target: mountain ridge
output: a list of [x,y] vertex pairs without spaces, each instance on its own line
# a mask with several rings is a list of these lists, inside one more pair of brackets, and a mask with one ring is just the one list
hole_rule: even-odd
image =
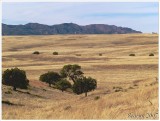
[[137,33],[142,33],[141,31],[137,31],[127,27],[119,27],[114,25],[102,24],[94,24],[84,25],[80,25],[73,23],[65,23],[52,25],[48,25],[36,23],[29,23],[22,25],[11,25],[3,24],[2,22],[2,35],[47,35],[64,34],[120,34]]

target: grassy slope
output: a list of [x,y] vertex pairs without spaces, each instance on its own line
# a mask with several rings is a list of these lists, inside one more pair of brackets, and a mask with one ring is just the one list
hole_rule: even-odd
[[[2,115],[3,119],[123,119],[132,118],[127,115],[145,115],[146,118],[148,113],[157,113],[158,109],[158,79],[157,81],[158,73],[158,36],[149,34],[129,34],[125,35],[70,35],[38,36],[17,36],[3,37],[3,51],[2,55],[3,63],[2,61],[3,71],[7,68],[16,67],[26,70],[31,86],[29,90],[21,90],[17,92],[11,91],[10,87],[3,86],[2,96],[3,101],[8,101],[14,104],[12,105],[8,105],[3,103],[2,107],[3,113]],[[98,80],[98,86],[97,90],[90,92],[88,97],[84,99],[84,95],[76,95],[66,92],[63,93],[58,90],[50,88],[45,84],[38,81],[39,75],[50,70],[58,71],[66,64],[73,64],[75,63],[81,65],[85,74],[85,75],[93,77]],[[117,86],[123,88],[121,91],[117,92],[112,88]],[[33,55],[33,51],[39,51],[41,55]],[[59,52],[59,56],[51,55],[55,51]],[[136,53],[135,57],[127,56],[131,53]],[[149,53],[154,53],[156,56],[148,57]],[[94,98],[99,95],[101,99],[95,100]],[[76,54],[81,54],[81,56],[76,56]],[[98,55],[102,52],[102,56]],[[8,92],[13,94],[5,94]]]

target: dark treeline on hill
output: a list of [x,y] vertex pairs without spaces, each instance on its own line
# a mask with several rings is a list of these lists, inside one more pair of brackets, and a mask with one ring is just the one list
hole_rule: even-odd
[[83,26],[78,25],[73,23],[65,23],[56,25],[52,25],[52,26],[36,23],[27,23],[29,24],[21,25],[12,25],[2,24],[2,35],[46,35],[63,34],[119,34],[136,33],[142,33],[142,32],[134,30],[130,28],[122,27],[118,27],[114,25],[98,24],[94,24]]

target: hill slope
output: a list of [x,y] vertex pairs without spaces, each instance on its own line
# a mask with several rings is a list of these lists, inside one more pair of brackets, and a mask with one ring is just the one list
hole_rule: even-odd
[[[2,36],[2,71],[13,67],[17,67],[26,71],[27,77],[30,81],[30,86],[28,90],[17,89],[19,91],[13,91],[11,87],[2,85],[2,118],[5,119],[56,119],[102,119],[106,120],[117,119],[130,119],[134,120],[139,119],[158,119],[158,64],[158,34],[122,34],[124,35],[115,34],[113,35],[69,35],[61,36],[63,35],[41,36]],[[84,94],[78,95],[74,95],[73,93],[63,92],[48,86],[49,85],[38,80],[40,75],[49,71],[54,71],[59,72],[62,67],[67,64],[77,64],[81,66],[85,76],[90,76],[97,79],[97,89],[88,93],[88,97],[84,98]],[[31,54],[35,51],[40,51],[39,55]],[[53,51],[57,51],[60,55],[53,55]],[[136,56],[129,56],[132,52]],[[154,56],[149,56],[150,53],[154,53]],[[103,54],[100,57],[99,54]]]
[[93,24],[84,26],[82,26],[72,23],[65,23],[56,25],[48,26],[50,25],[45,25],[37,23],[27,23],[29,24],[21,25],[10,25],[2,24],[2,35],[45,35],[62,34],[119,34],[136,33],[142,33],[139,31],[137,31],[130,28],[122,27],[118,27],[114,25],[97,24]]

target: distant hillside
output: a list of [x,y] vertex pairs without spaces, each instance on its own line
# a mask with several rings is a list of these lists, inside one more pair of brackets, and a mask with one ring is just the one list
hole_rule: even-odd
[[83,26],[78,25],[73,23],[65,23],[56,25],[48,26],[50,25],[45,25],[37,23],[27,23],[29,24],[21,25],[10,25],[2,24],[2,35],[46,35],[63,34],[119,34],[136,33],[142,33],[142,32],[134,30],[130,28],[122,27],[118,27],[114,25],[98,24],[94,24]]

